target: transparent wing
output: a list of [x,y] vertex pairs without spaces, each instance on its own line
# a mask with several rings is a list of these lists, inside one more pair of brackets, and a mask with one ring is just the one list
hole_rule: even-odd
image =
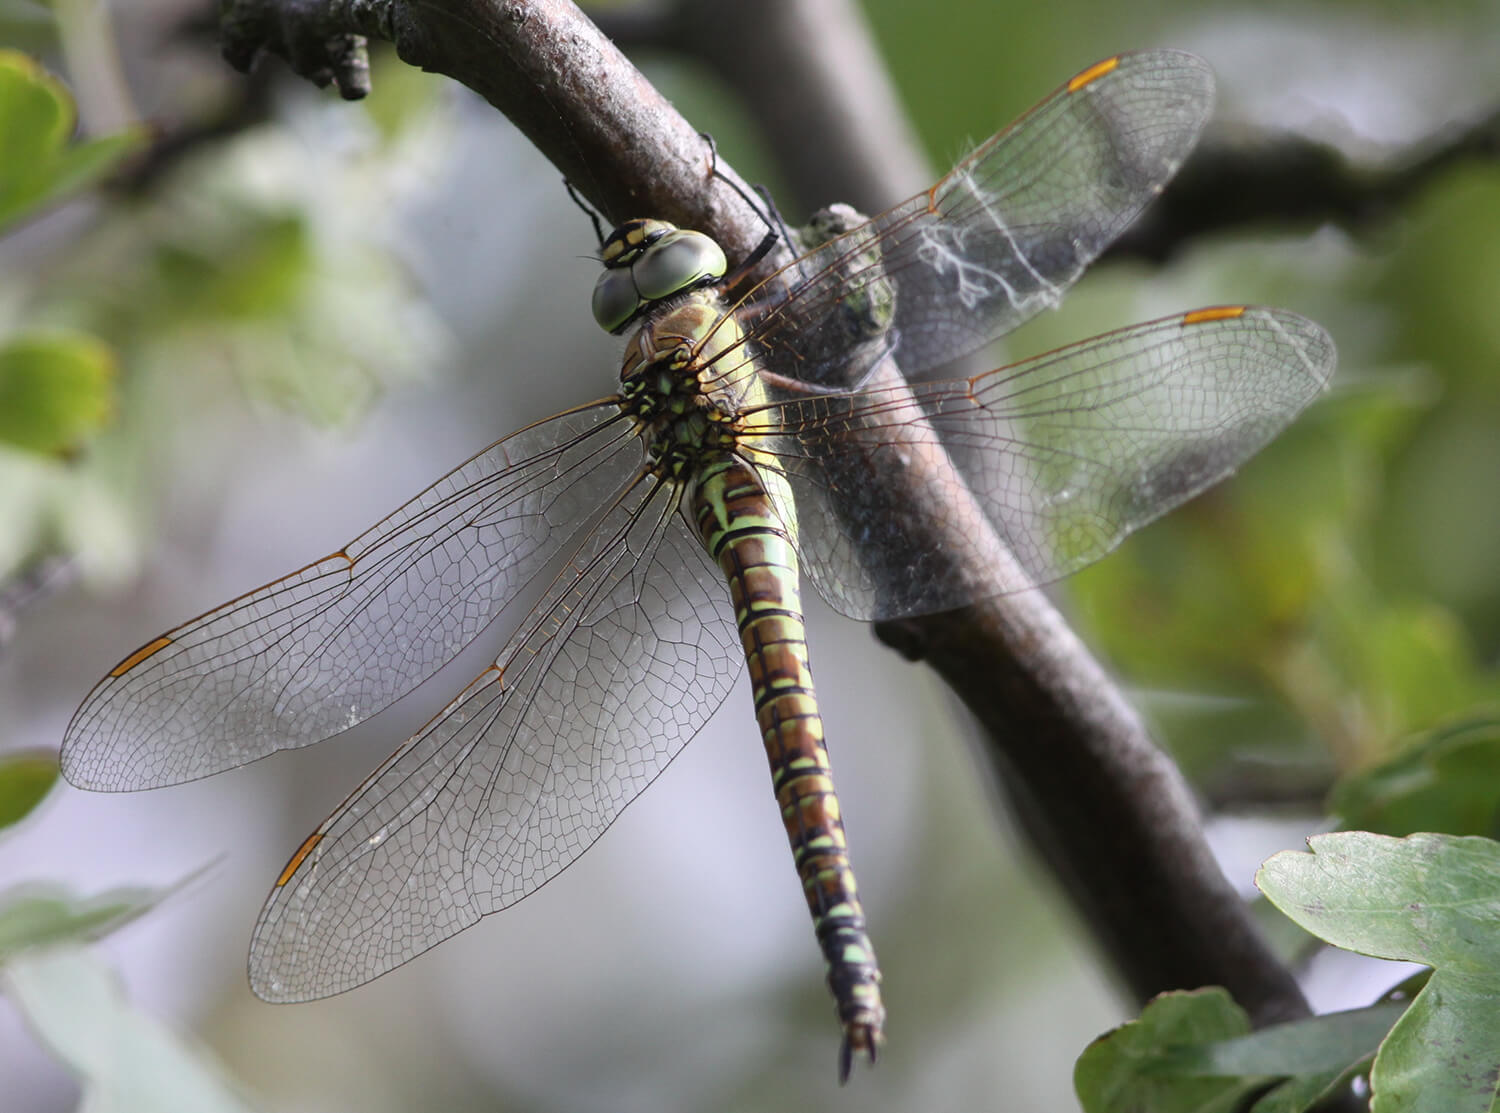
[[975,151],[936,185],[799,259],[746,297],[745,312],[755,316],[748,330],[771,370],[786,377],[824,386],[856,387],[868,367],[854,347],[871,332],[885,332],[906,375],[913,376],[976,350],[1057,302],[1092,260],[1129,225],[1170,179],[1195,143],[1213,108],[1213,78],[1206,64],[1188,53],[1159,50],[1117,56],[1085,71]]
[[251,946],[250,971],[254,992],[271,1001],[297,1001],[338,993],[375,977],[534,891],[578,857],[662,770],[722,702],[739,670],[740,651],[727,590],[698,541],[675,510],[675,491],[662,487],[617,505],[555,583],[529,626],[517,634],[495,665],[378,770],[305,844],[264,906]]
[[435,672],[488,624],[641,469],[642,447],[615,402],[603,402],[555,417],[499,440],[339,551],[179,627],[127,657],[87,697],[69,725],[61,756],[64,775],[76,785],[101,790],[135,790],[191,780],[336,734],[387,706]]
[[[1129,533],[1224,478],[1282,429],[1325,388],[1335,365],[1334,343],[1318,325],[1292,313],[1267,308],[1226,307],[1198,311],[1120,330],[970,379],[877,387],[850,395],[806,395],[772,405],[754,445],[774,455],[793,495],[803,569],[831,605],[853,618],[884,619],[949,609],[983,597],[1052,581],[1106,554]],[[995,573],[1020,564],[1012,579],[996,583]]]

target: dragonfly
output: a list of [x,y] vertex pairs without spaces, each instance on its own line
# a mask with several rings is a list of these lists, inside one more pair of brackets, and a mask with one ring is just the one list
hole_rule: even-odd
[[[852,871],[809,661],[800,592],[802,577],[845,616],[878,621],[951,609],[1000,592],[1047,584],[1110,551],[1125,535],[1222,479],[1282,429],[1325,388],[1336,362],[1332,340],[1317,324],[1281,309],[1217,305],[1126,328],[978,375],[942,378],[943,371],[1050,306],[1163,188],[1195,143],[1213,107],[1213,75],[1199,58],[1159,49],[1115,56],[1086,69],[972,153],[934,186],[868,221],[834,222],[814,248],[761,281],[735,273],[710,237],[651,218],[628,221],[605,238],[592,308],[599,326],[627,337],[616,394],[540,421],[494,443],[335,552],[157,637],[124,658],[89,693],[69,725],[60,758],[67,779],[90,790],[139,790],[190,781],[341,733],[419,686],[518,600],[536,600],[491,665],[371,774],[295,852],[274,885],[252,934],[248,973],[254,993],[276,1003],[319,999],[365,983],[535,891],[581,855],[664,769],[721,704],[746,669],[777,800],[841,1025],[840,1081],[856,1058],[875,1062],[885,1024],[880,972]],[[1004,559],[1017,572],[1007,584],[983,573]],[[922,498],[900,493],[914,475],[929,483]]]

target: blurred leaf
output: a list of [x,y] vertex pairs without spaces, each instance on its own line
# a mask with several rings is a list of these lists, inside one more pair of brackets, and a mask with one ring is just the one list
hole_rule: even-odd
[[113,413],[115,364],[111,350],[96,338],[79,333],[49,332],[13,337],[0,348],[0,440],[42,454],[61,454],[76,448],[86,437],[104,425]]
[[1494,1113],[1500,1081],[1500,1013],[1494,1006],[1500,982],[1500,845],[1487,839],[1426,834],[1397,839],[1365,832],[1347,832],[1310,837],[1311,852],[1282,852],[1269,859],[1257,875],[1257,885],[1289,917],[1334,945],[1377,957],[1430,964],[1435,972],[1382,1044],[1371,1071],[1372,1113]]
[[1094,1040],[1079,1058],[1074,1070],[1074,1087],[1085,1113],[1131,1113],[1140,1109],[1158,1113],[1234,1113],[1249,1093],[1265,1085],[1266,1079],[1207,1078],[1156,1073],[1172,1049],[1245,1035],[1249,1030],[1249,1019],[1224,989],[1213,987],[1196,991],[1164,993],[1147,1004],[1140,1017]]
[[1429,598],[1375,583],[1363,566],[1380,564],[1367,539],[1386,512],[1388,459],[1410,441],[1414,429],[1428,419],[1442,388],[1427,371],[1403,369],[1356,382],[1321,402],[1234,478],[1129,541],[1116,556],[1074,578],[1069,591],[1090,634],[1134,681],[1160,690],[1209,697],[1220,707],[1210,718],[1184,701],[1153,711],[1168,733],[1173,753],[1197,783],[1222,779],[1225,766],[1246,761],[1307,763],[1313,754],[1341,769],[1357,768],[1385,758],[1392,739],[1452,718],[1455,710],[1500,697],[1500,676],[1485,667],[1469,633],[1469,620]]
[[1364,1058],[1351,1064],[1342,1072],[1336,1073],[1329,1072],[1300,1076],[1288,1079],[1258,1099],[1247,1113],[1303,1113],[1320,1108],[1322,1103],[1348,1090],[1349,1083],[1356,1077],[1367,1072],[1370,1055],[1368,1052]]
[[1433,601],[1384,598],[1362,581],[1331,592],[1318,614],[1321,666],[1330,670],[1340,690],[1360,697],[1365,741],[1355,758],[1384,757],[1395,738],[1437,725],[1499,691],[1481,669],[1463,627],[1452,613]]
[[219,1066],[203,1051],[188,1045],[156,1020],[132,1008],[124,998],[112,973],[92,953],[67,947],[13,961],[6,969],[8,990],[40,1038],[82,1081],[84,1092],[79,1108],[84,1113],[239,1113],[253,1108]]
[[1276,1025],[1248,1035],[1193,1047],[1168,1049],[1159,1065],[1151,1068],[1151,1073],[1165,1075],[1235,1077],[1249,1080],[1283,1079],[1255,1102],[1249,1113],[1300,1113],[1343,1090],[1354,1076],[1365,1073],[1382,1040],[1406,1009],[1406,1002],[1393,1002]]
[[1210,1077],[1258,1076],[1262,1077],[1338,1073],[1373,1055],[1381,1040],[1407,1008],[1405,1002],[1392,1002],[1275,1025],[1250,1034],[1210,1043],[1165,1049],[1153,1072]]
[[1091,634],[1141,682],[1164,686],[1192,685],[1219,691],[1230,682],[1242,688],[1284,644],[1288,631],[1305,623],[1329,592],[1349,582],[1352,558],[1345,535],[1352,520],[1367,514],[1368,490],[1388,442],[1420,413],[1418,401],[1369,392],[1350,392],[1323,399],[1234,476],[1128,540],[1116,554],[1069,579],[1069,593]]
[[54,886],[27,885],[0,892],[0,961],[7,961],[21,950],[36,946],[96,939],[130,922],[156,905],[164,896],[163,891],[143,888],[125,888],[113,890],[94,898],[80,899]]
[[38,38],[44,38],[50,42],[54,39],[55,21],[49,6],[37,0],[0,0],[0,41],[16,43],[25,37],[23,29],[31,30]]
[[206,243],[200,240],[164,244],[158,251],[157,266],[163,281],[163,304],[169,307],[174,317],[204,316],[214,320],[263,317],[284,314],[294,308],[304,289],[312,257],[303,219],[291,213],[245,213],[246,219],[228,235]]
[[1439,386],[1438,402],[1428,417],[1386,462],[1388,505],[1376,528],[1373,568],[1386,589],[1428,595],[1456,609],[1488,661],[1500,644],[1500,579],[1492,573],[1500,556],[1500,521],[1493,512],[1493,477],[1500,462],[1496,432],[1500,419],[1500,320],[1493,311],[1495,285],[1500,282],[1500,257],[1472,248],[1500,236],[1500,179],[1491,160],[1455,169],[1416,197],[1403,216],[1403,232],[1375,279],[1373,307],[1390,335],[1387,359],[1423,366]]
[[1500,475],[1500,438],[1495,435],[1500,419],[1500,397],[1483,398],[1473,388],[1461,396],[1449,396],[1390,464],[1390,508],[1380,524],[1381,560],[1377,570],[1392,590],[1426,594],[1467,614],[1478,612],[1469,628],[1482,638],[1487,627],[1493,632],[1494,613],[1500,606],[1500,587],[1493,572],[1500,557],[1500,516],[1493,514],[1494,488],[1483,477]]
[[1493,837],[1500,833],[1500,722],[1488,719],[1435,730],[1381,765],[1349,775],[1336,784],[1329,802],[1330,811],[1339,818],[1342,826],[1398,836],[1424,831]]
[[128,155],[145,144],[145,131],[135,129],[67,146],[77,118],[69,91],[28,56],[12,50],[0,50],[0,229],[29,212],[98,181]]
[[1335,1092],[1364,1067],[1406,1005],[1393,1003],[1295,1021],[1250,1033],[1247,1017],[1225,991],[1216,987],[1189,993],[1167,993],[1150,1002],[1139,1019],[1095,1041],[1079,1060],[1074,1085],[1087,1113],[1206,1113],[1244,1109],[1248,1096],[1265,1090],[1251,1108],[1254,1113],[1300,1113]]
[[407,129],[433,126],[433,103],[451,93],[451,83],[442,75],[406,64],[400,60],[393,44],[374,40],[369,44],[373,86],[381,93],[359,103],[385,143],[395,142]]
[[32,750],[7,753],[0,756],[0,828],[14,825],[31,812],[46,796],[57,779],[59,772],[56,752],[44,750]]

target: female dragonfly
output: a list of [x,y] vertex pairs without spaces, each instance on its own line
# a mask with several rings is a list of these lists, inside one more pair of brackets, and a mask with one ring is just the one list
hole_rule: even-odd
[[[722,251],[706,236],[647,219],[624,224],[605,240],[593,311],[603,328],[629,336],[617,395],[564,412],[498,441],[336,552],[156,638],[121,661],[89,694],[69,726],[60,761],[69,781],[89,789],[132,790],[180,783],[330,737],[383,709],[437,671],[520,594],[539,598],[492,665],[371,775],[295,853],[276,882],[253,933],[248,969],[254,992],[271,1001],[307,1001],[363,984],[534,891],[578,857],[665,767],[725,699],[743,656],[781,810],[843,1028],[842,1077],[855,1056],[875,1060],[884,1021],[879,972],[851,873],[804,641],[799,575],[845,615],[870,621],[948,609],[1000,590],[1049,582],[1106,553],[1125,535],[1226,476],[1324,389],[1335,351],[1319,326],[1282,310],[1220,306],[1134,326],[971,378],[903,381],[967,355],[1052,304],[1157,193],[1187,155],[1212,108],[1212,74],[1197,58],[1157,50],[1114,57],[1085,70],[924,193],[826,242],[736,299]],[[944,477],[921,499],[896,499],[883,481],[938,459]],[[1006,559],[1020,584],[962,574]]]

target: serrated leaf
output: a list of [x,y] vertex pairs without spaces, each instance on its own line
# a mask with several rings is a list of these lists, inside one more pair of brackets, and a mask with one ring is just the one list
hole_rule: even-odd
[[0,828],[11,826],[24,818],[44,799],[60,775],[56,752],[41,750],[27,750],[0,755]]
[[5,972],[8,991],[41,1039],[82,1081],[84,1093],[79,1109],[87,1113],[242,1113],[252,1108],[234,1083],[206,1052],[192,1047],[154,1019],[132,1008],[122,995],[115,977],[94,955],[82,950],[64,947],[10,963]]
[[24,950],[38,946],[97,939],[133,920],[156,905],[164,895],[163,891],[140,888],[121,888],[90,898],[79,898],[57,886],[27,885],[0,892],[0,963]]
[[31,211],[96,182],[130,153],[144,145],[147,137],[142,129],[128,129],[117,134],[68,145],[77,117],[69,90],[26,55],[14,50],[0,50],[0,229]]
[[1363,832],[1343,832],[1309,838],[1310,852],[1284,852],[1271,857],[1257,875],[1257,885],[1281,910],[1306,929],[1340,947],[1381,958],[1418,962],[1434,967],[1433,975],[1388,1035],[1371,1068],[1372,1113],[1494,1113],[1500,1094],[1500,981],[1500,844],[1483,838],[1420,834],[1399,839]]
[[1400,837],[1420,831],[1437,831],[1458,835],[1500,836],[1500,722],[1485,720],[1435,730],[1382,764],[1351,774],[1338,782],[1328,804],[1343,826]]
[[61,331],[30,334],[12,338],[0,348],[0,440],[36,453],[57,454],[75,449],[85,438],[106,423],[114,411],[115,362],[111,350],[95,337]]

